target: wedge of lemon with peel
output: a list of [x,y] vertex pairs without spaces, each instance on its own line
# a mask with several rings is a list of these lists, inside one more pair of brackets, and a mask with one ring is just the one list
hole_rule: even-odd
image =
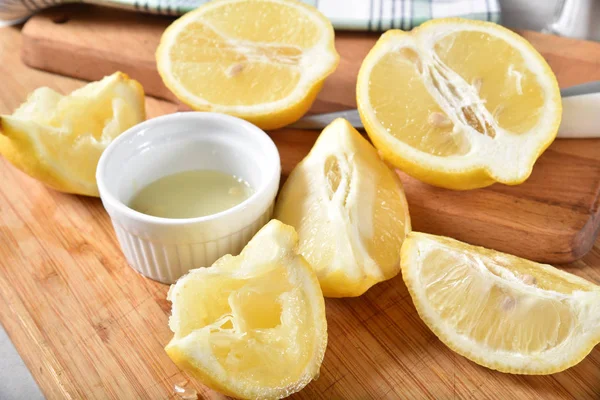
[[279,128],[297,120],[309,109],[324,81],[336,68],[339,58],[334,46],[334,33],[331,23],[315,8],[295,0],[216,0],[205,4],[177,20],[164,32],[156,53],[158,70],[165,84],[180,100],[196,110],[223,112],[243,118],[265,129]]
[[324,129],[308,156],[297,165],[288,178],[279,195],[275,210],[275,217],[296,228],[300,241],[299,250],[317,272],[324,295],[330,297],[359,296],[376,283],[392,278],[400,271],[400,250],[404,238],[411,228],[407,205],[402,185],[398,177],[379,157],[376,150],[345,120],[337,119]]
[[427,183],[453,189],[468,189],[482,187],[497,182],[513,185],[528,179],[536,160],[555,138],[561,120],[561,102],[559,88],[553,73],[543,58],[524,38],[496,24],[485,22],[451,18],[430,21],[408,33],[396,30],[386,32],[364,60],[359,73],[357,85],[357,101],[362,120],[371,139],[387,160],[407,173]]
[[11,115],[0,115],[0,153],[15,166],[32,177],[59,191],[94,196],[99,196],[95,176],[97,163],[102,152],[113,139],[129,128],[145,120],[145,106],[143,89],[139,83],[122,73],[116,73],[100,81],[91,83],[65,96],[45,87],[37,89],[29,96],[28,100]]
[[210,267],[193,270],[171,287],[167,298],[172,302],[172,315],[168,323],[175,335],[165,349],[175,363],[211,388],[233,397],[247,399],[278,399],[298,391],[318,376],[327,343],[327,329],[323,296],[316,276],[303,257],[297,254],[298,237],[294,229],[274,219],[260,230],[237,257],[226,255]]
[[449,238],[413,232],[405,240],[402,250],[402,275],[421,318],[443,342],[455,351],[481,365],[504,372],[523,374],[548,374],[561,371],[581,361],[600,340],[600,287],[576,276],[552,267],[484,248],[469,245]]

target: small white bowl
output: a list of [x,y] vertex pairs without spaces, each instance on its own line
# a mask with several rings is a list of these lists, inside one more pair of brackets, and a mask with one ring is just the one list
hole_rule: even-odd
[[[97,182],[103,205],[110,216],[119,242],[129,264],[146,277],[165,283],[173,283],[191,269],[208,266],[225,254],[238,254],[251,238],[271,217],[280,177],[280,159],[276,146],[265,132],[248,122],[228,115],[205,112],[186,112],[163,116],[146,121],[129,129],[112,142],[100,157],[96,174]],[[167,175],[193,169],[214,169],[240,177],[250,184],[255,191],[247,200],[234,207],[210,216],[185,219],[173,219],[150,216],[131,209],[127,205],[137,191],[153,181]]]

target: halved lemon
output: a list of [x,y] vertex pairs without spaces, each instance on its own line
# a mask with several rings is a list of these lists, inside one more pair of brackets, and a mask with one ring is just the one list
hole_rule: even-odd
[[395,277],[400,269],[400,250],[405,236],[411,229],[408,207],[402,185],[397,175],[380,158],[376,150],[345,119],[337,119],[324,129],[308,156],[294,168],[281,191],[275,209],[275,217],[296,228],[300,240],[299,251],[315,269],[325,296],[332,297],[359,296],[376,283]]
[[59,191],[92,196],[99,196],[95,175],[98,160],[103,151],[116,137],[129,128],[145,120],[144,90],[140,84],[123,73],[118,72],[97,82],[91,83],[64,96],[47,87],[38,88],[29,97],[13,114],[0,116],[0,153],[16,167],[32,177]]
[[278,399],[298,391],[318,376],[327,343],[327,330],[324,301],[316,276],[303,257],[296,253],[298,238],[294,229],[273,219],[255,235],[239,256],[224,256],[210,267],[193,270],[171,287],[167,298],[172,302],[172,315],[168,323],[175,336],[166,347],[167,353],[176,364],[210,387],[230,396],[246,399]]
[[402,275],[421,318],[443,342],[455,351],[481,365],[504,372],[523,374],[548,374],[561,371],[581,361],[600,340],[600,287],[576,276],[552,267],[488,249],[469,245],[449,238],[413,232],[405,240],[402,250]]
[[315,8],[295,0],[215,0],[207,3],[177,20],[164,32],[156,53],[158,70],[165,84],[180,100],[196,110],[221,112],[241,117],[265,129],[279,128],[297,120],[309,109],[324,81],[336,68],[339,58],[334,46],[334,33],[331,23]]
[[387,160],[407,173],[427,183],[453,189],[472,189],[498,182],[515,185],[528,179],[536,160],[555,138],[561,119],[561,98],[556,78],[543,58],[524,38],[494,23],[450,18],[429,21],[409,33],[397,30],[387,31],[364,60],[359,73],[357,85],[357,101],[362,120],[371,139]]

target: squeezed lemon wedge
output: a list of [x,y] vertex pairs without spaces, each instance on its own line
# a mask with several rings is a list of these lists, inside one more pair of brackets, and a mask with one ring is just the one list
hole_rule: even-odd
[[97,82],[91,83],[64,96],[47,87],[38,88],[29,97],[13,114],[0,116],[0,153],[16,167],[30,176],[59,191],[92,196],[99,196],[95,175],[97,164],[102,152],[116,137],[129,128],[145,120],[145,108],[143,88],[140,84],[123,73],[118,72]]
[[297,250],[298,238],[294,229],[273,219],[258,232],[238,256],[227,255],[216,261],[211,267],[192,270],[171,287],[167,298],[172,302],[172,315],[168,323],[175,336],[166,347],[167,353],[176,364],[210,387],[233,397],[247,399],[278,399],[298,391],[318,376],[327,343],[327,328],[323,295],[314,272]]
[[408,207],[402,185],[397,175],[380,158],[376,150],[345,119],[337,119],[324,129],[311,151],[293,170],[281,190],[275,209],[275,217],[296,228],[300,240],[299,251],[315,269],[325,297],[345,297],[361,295],[374,284],[394,277],[400,271],[400,251],[404,237],[411,229]]

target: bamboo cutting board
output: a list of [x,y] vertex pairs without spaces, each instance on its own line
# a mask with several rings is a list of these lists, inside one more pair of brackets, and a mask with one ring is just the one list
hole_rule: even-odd
[[[600,227],[600,140],[561,140],[555,142],[537,164],[531,177],[525,184],[515,187],[496,185],[485,189],[466,192],[455,192],[431,187],[403,175],[414,229],[453,237],[467,242],[493,248],[538,261],[553,263],[571,262],[581,257],[591,248]],[[96,80],[117,70],[122,70],[140,81],[148,94],[172,100],[174,96],[164,87],[156,70],[154,52],[163,30],[172,20],[161,17],[83,6],[59,9],[33,17],[25,26],[22,59],[30,66],[88,80]],[[558,75],[559,83],[564,87],[600,78],[600,44],[573,40],[527,32],[526,36],[545,56]],[[356,76],[360,63],[378,36],[373,34],[346,34],[338,34],[336,46],[342,57],[338,70],[326,83],[311,112],[329,112],[356,107],[354,91]],[[294,143],[294,147],[281,154],[285,174],[308,152],[317,133],[284,129],[274,135],[283,141]]]
[[[120,251],[109,220],[99,200],[58,193],[25,176],[0,158],[0,303],[0,320],[48,399],[175,399],[173,385],[187,378],[169,359],[162,349],[172,335],[167,326],[170,305],[166,300],[167,286],[145,279],[128,267]],[[374,287],[358,299],[326,299],[329,342],[319,379],[293,397],[297,399],[451,399],[600,399],[600,347],[596,347],[586,359],[567,371],[549,376],[518,376],[499,373],[479,366],[454,353],[441,343],[419,318],[400,276]],[[520,201],[533,201],[532,213],[544,214],[547,219],[565,220],[567,214],[557,213],[562,209],[584,210],[578,199],[589,187],[574,188],[570,183],[586,165],[590,186],[599,167],[589,161],[599,157],[597,142],[566,141],[546,155],[546,168],[554,171],[554,175],[546,175],[563,193],[552,201],[540,200],[549,193],[536,193],[546,184],[539,179],[516,199],[510,191],[517,188],[494,187],[482,191],[482,203],[507,201],[512,208],[518,208]],[[18,28],[0,29],[0,113],[12,112],[37,86],[47,85],[66,93],[80,86],[83,82],[27,68],[18,59],[24,39]],[[374,40],[373,36],[345,35],[338,41],[342,59],[339,71],[326,85],[315,110],[322,111],[353,106],[353,78],[359,59]],[[599,71],[591,66],[600,59],[600,52],[590,52],[587,42],[576,48],[553,49],[547,38],[534,36],[555,55],[550,59],[563,83],[575,84]],[[284,175],[305,155],[317,137],[317,132],[279,131],[271,133],[282,155]],[[600,284],[600,240],[583,259],[561,268]],[[415,190],[426,191],[423,200],[433,201],[449,194],[405,179],[412,212],[416,221],[429,205],[415,202]],[[147,98],[149,117],[176,111],[177,106],[168,102]],[[192,381],[190,385],[198,389],[201,398],[220,399],[224,397]],[[571,73],[565,62],[575,57],[584,61]],[[440,206],[440,211],[449,218],[458,214],[458,208],[446,211]],[[124,57],[133,51],[122,35]],[[468,229],[474,218],[460,219],[462,229]],[[565,155],[567,170],[557,169]],[[519,222],[512,213],[502,218]],[[504,236],[506,244],[517,239]],[[435,216],[430,216],[430,224],[435,227]],[[465,198],[452,198],[458,203]]]

